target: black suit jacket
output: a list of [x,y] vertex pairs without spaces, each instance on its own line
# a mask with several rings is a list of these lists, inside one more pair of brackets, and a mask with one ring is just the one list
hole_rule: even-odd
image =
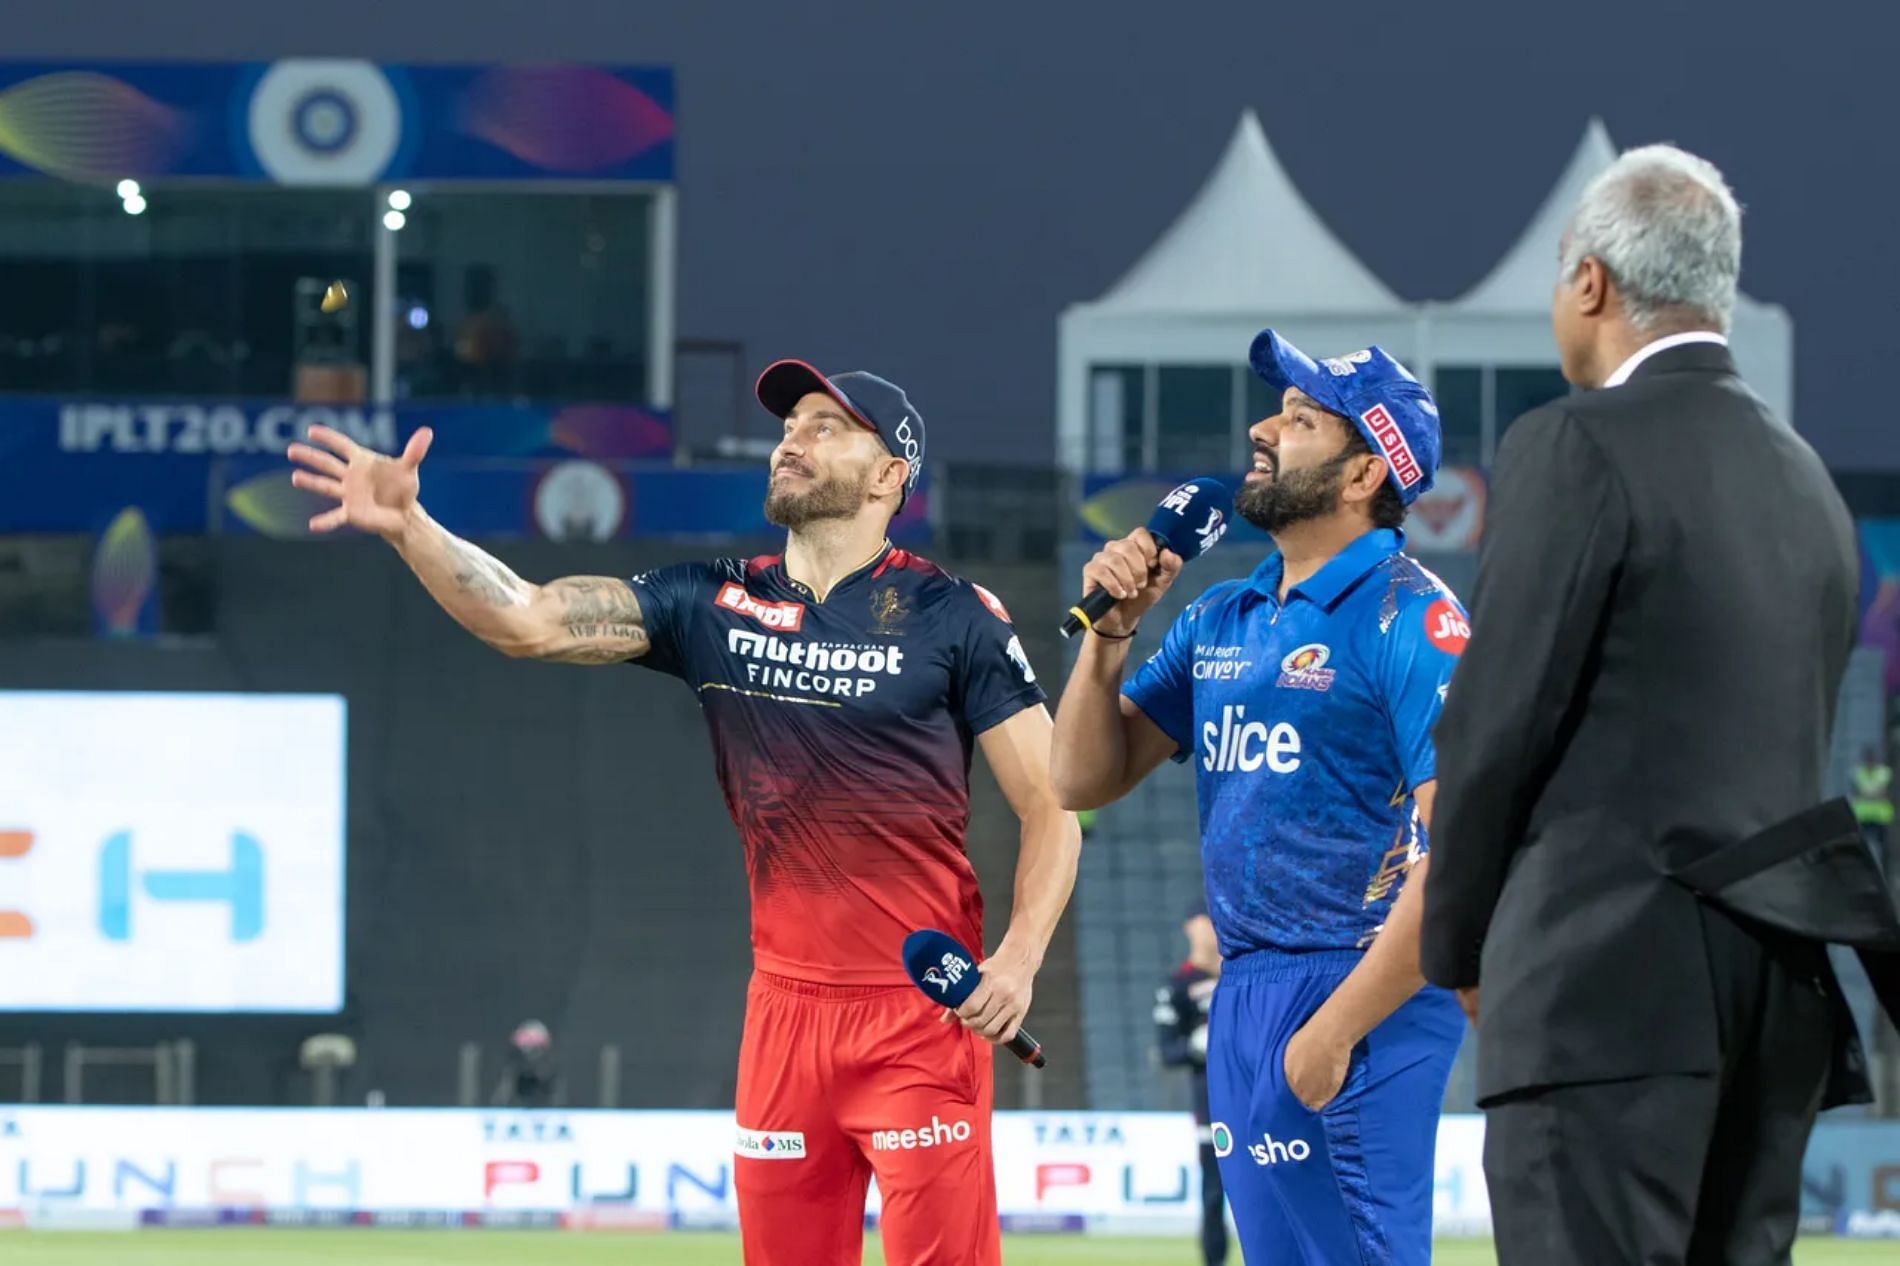
[[[1498,454],[1472,609],[1473,630],[1436,733],[1439,778],[1425,906],[1423,964],[1428,980],[1454,988],[1481,983],[1479,1099],[1533,1086],[1720,1068],[1716,981],[1699,895],[1671,874],[1755,837],[1818,802],[1840,682],[1855,638],[1858,561],[1852,520],[1815,452],[1744,386],[1725,347],[1703,343],[1669,349],[1644,362],[1624,386],[1572,395],[1527,414],[1510,427]],[[1814,919],[1825,924],[1833,898],[1825,893]]]

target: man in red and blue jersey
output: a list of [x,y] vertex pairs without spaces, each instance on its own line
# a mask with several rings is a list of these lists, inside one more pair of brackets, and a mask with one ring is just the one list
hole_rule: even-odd
[[[771,460],[765,515],[789,531],[783,555],[674,565],[631,578],[573,577],[535,586],[429,520],[416,499],[426,430],[398,458],[381,457],[322,427],[292,450],[298,484],[340,501],[311,525],[320,531],[350,523],[389,538],[441,605],[470,631],[509,654],[576,663],[633,663],[683,679],[697,694],[712,734],[720,781],[747,855],[755,955],[737,1087],[736,1187],[748,1266],[857,1266],[868,1180],[879,1183],[886,1261],[905,1266],[993,1266],[1001,1261],[990,1132],[991,1044],[1012,1038],[1029,1006],[1033,977],[1074,882],[1080,830],[1056,800],[1047,773],[1052,724],[1030,663],[997,597],[888,542],[885,528],[916,485],[924,450],[923,419],[900,388],[868,372],[826,376],[801,361],[778,361],[759,378],[757,396],[785,427]],[[1011,927],[981,968],[982,984],[952,1016],[911,985],[899,955],[907,933],[933,926],[974,947],[983,945],[981,894],[965,849],[971,756],[979,746],[1023,827]]]

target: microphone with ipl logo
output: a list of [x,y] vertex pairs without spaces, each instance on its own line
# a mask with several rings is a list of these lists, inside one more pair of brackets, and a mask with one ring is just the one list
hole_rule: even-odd
[[[953,937],[935,929],[921,929],[908,935],[903,946],[903,960],[907,972],[915,984],[931,999],[952,1010],[960,1006],[975,990],[981,979],[974,956]],[[1004,1045],[1023,1062],[1040,1069],[1046,1065],[1041,1044],[1019,1026],[1015,1035]]]
[[[1221,481],[1203,476],[1177,486],[1159,503],[1145,527],[1159,549],[1173,550],[1185,563],[1198,557],[1224,536],[1232,516],[1232,494]],[[1065,639],[1092,625],[1117,604],[1115,599],[1106,589],[1092,588],[1080,603],[1070,609],[1060,628]]]

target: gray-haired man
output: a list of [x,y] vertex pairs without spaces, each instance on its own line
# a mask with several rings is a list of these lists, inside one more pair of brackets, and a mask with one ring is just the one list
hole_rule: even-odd
[[1817,805],[1839,683],[1854,639],[1858,570],[1852,521],[1819,459],[1740,379],[1725,344],[1740,263],[1740,209],[1714,166],[1670,146],[1627,152],[1585,191],[1565,237],[1551,316],[1566,378],[1587,390],[1530,412],[1510,429],[1497,460],[1467,645],[1437,730],[1439,787],[1422,937],[1427,979],[1457,989],[1479,1027],[1479,1100],[1488,1113],[1485,1165],[1503,1264],[1788,1263],[1799,1207],[1801,1155],[1818,1108],[1865,1094],[1856,1040],[1821,940],[1900,946],[1900,925],[1844,804]]

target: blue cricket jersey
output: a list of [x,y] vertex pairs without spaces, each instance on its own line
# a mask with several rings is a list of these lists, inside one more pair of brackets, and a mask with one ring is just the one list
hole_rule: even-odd
[[1195,762],[1208,907],[1226,958],[1255,950],[1304,951],[1364,948],[1382,926],[1406,868],[1428,849],[1413,799],[1414,789],[1436,777],[1431,733],[1469,630],[1464,610],[1443,582],[1402,552],[1403,533],[1379,528],[1361,536],[1280,601],[1283,558],[1272,555],[1249,578],[1216,584],[1189,606],[1167,631],[1162,646],[1125,686],[1125,694]]

